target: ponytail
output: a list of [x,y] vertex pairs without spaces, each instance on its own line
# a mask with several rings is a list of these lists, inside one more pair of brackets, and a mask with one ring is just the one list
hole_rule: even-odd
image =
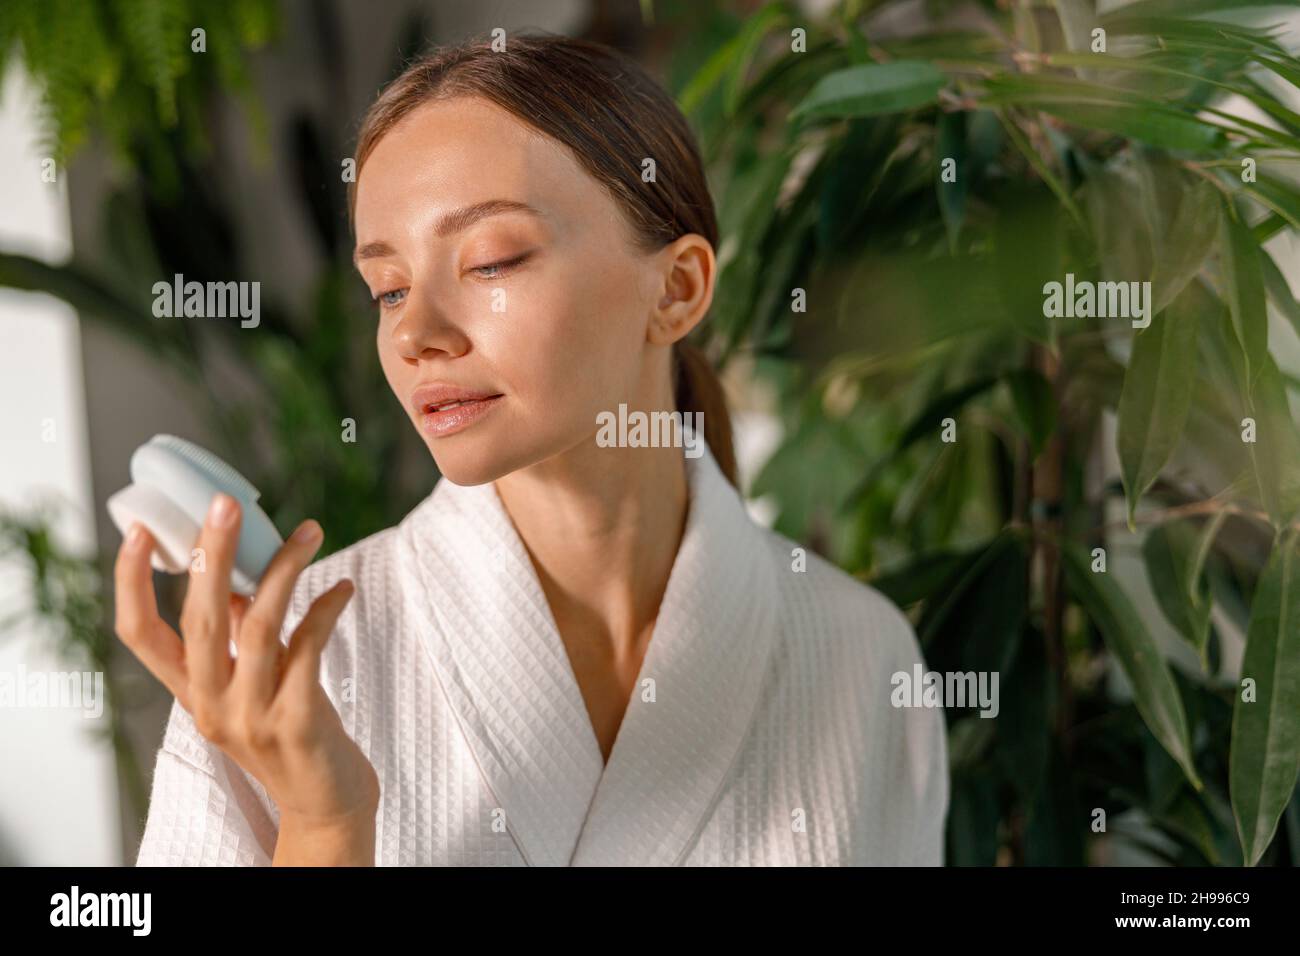
[[722,385],[709,360],[699,348],[679,340],[674,347],[674,384],[677,409],[683,413],[700,413],[703,417],[705,439],[723,474],[731,485],[739,490],[737,463],[733,445],[732,426]]

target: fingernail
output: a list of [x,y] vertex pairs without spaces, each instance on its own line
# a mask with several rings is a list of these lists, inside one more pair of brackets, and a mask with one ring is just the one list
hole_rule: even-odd
[[218,493],[214,498],[210,508],[208,519],[210,525],[214,527],[227,527],[234,521],[236,502],[232,497],[223,493]]
[[134,522],[129,528],[126,540],[126,544],[129,549],[134,550],[140,547],[144,540],[144,531],[143,527],[140,523]]
[[292,534],[292,539],[296,542],[305,544],[313,542],[319,538],[321,534],[321,529],[318,523],[313,519],[308,519]]

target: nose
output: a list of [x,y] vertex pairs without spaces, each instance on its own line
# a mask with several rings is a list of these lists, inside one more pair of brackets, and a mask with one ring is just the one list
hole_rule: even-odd
[[423,299],[416,299],[412,290],[401,316],[392,329],[393,342],[397,352],[404,359],[414,362],[432,357],[431,353],[441,353],[453,358],[462,356],[470,349],[470,340],[437,304]]

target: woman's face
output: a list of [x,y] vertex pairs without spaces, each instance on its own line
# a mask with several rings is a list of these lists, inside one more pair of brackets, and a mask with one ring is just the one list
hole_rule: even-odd
[[[377,348],[387,380],[429,447],[441,472],[456,484],[482,484],[596,438],[598,413],[653,400],[658,377],[667,388],[667,349],[647,339],[651,317],[665,290],[664,257],[635,249],[631,229],[612,198],[560,144],[540,134],[485,98],[467,96],[422,104],[382,137],[364,163],[356,190],[357,265],[377,303]],[[468,401],[458,407],[441,406],[460,397]]]

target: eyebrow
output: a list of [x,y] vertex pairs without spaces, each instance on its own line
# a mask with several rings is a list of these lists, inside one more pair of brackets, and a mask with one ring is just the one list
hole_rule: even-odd
[[[443,214],[435,223],[434,232],[440,239],[462,231],[481,219],[510,212],[521,212],[540,218],[544,218],[538,210],[527,203],[509,199],[492,199],[462,207]],[[397,252],[388,242],[374,240],[357,248],[353,257],[355,263],[367,259],[394,256]]]

